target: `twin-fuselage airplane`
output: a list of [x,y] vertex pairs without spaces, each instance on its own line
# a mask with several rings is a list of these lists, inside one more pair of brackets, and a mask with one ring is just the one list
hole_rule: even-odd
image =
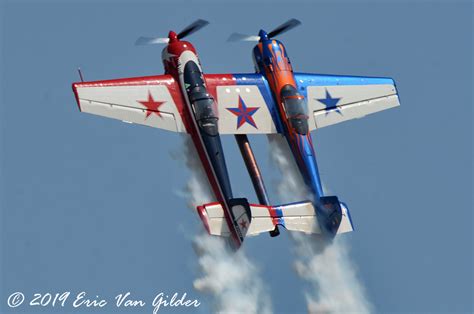
[[[198,20],[178,34],[170,30],[168,38],[139,38],[136,44],[167,43],[162,53],[165,75],[74,83],[73,88],[80,111],[177,132],[189,133],[216,199],[215,203],[198,206],[198,212],[207,231],[211,234],[226,237],[232,247],[236,249],[240,247],[246,235],[254,235],[264,232],[276,232],[281,225],[289,230],[332,235],[353,230],[347,208],[340,205],[336,197],[323,197],[309,130],[399,105],[393,81],[389,79],[377,79],[325,76],[293,73],[283,45],[271,37],[291,27],[282,25],[282,30],[271,33],[260,32],[260,42],[253,51],[258,74],[204,74],[195,49],[191,43],[181,39],[206,25],[206,21]],[[278,206],[249,204],[246,198],[234,198],[219,134],[235,134],[236,138],[251,134],[268,134],[273,133],[285,134],[306,183],[315,196],[313,200]],[[251,166],[247,165],[257,191],[257,183],[264,185],[249,145],[247,150],[241,150],[245,160],[254,161]],[[356,89],[367,86],[380,85],[382,89]],[[338,103],[342,98],[349,101]],[[342,117],[327,117],[336,114]],[[310,111],[312,119],[307,117]]]

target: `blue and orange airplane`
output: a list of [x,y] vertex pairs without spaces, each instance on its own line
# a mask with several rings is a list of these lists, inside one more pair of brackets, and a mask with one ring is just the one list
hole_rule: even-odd
[[[337,196],[324,196],[310,132],[315,129],[360,117],[383,110],[399,106],[399,100],[393,79],[386,78],[309,74],[294,72],[286,49],[283,44],[274,37],[301,24],[297,19],[291,19],[268,33],[263,30],[259,30],[258,37],[235,33],[229,37],[229,41],[259,41],[253,49],[253,59],[257,74],[245,75],[246,79],[250,80],[263,89],[270,89],[273,97],[273,102],[271,106],[272,117],[280,133],[284,134],[292,152],[305,183],[311,192],[321,233],[332,236],[338,233],[353,231],[353,226],[349,211],[346,205],[338,200]],[[243,75],[233,75],[239,77]]]

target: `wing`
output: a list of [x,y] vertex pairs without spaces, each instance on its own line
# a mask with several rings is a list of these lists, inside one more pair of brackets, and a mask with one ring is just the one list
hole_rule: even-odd
[[277,113],[271,93],[266,80],[261,74],[210,74],[205,76],[207,87],[209,91],[217,101],[219,120],[219,132],[222,134],[263,134],[278,133],[281,129],[275,116]]
[[83,112],[112,118],[128,122],[140,124],[176,132],[186,132],[186,128],[181,115],[184,107],[178,83],[169,75],[141,77],[111,80],[74,83],[73,88],[79,108]]
[[314,124],[310,124],[311,129],[319,128],[345,121],[366,116],[373,113],[398,106],[400,105],[394,81],[389,78],[378,78],[347,76],[323,75],[313,74],[295,73],[294,75],[300,93],[304,95],[307,99],[309,112],[313,112]]

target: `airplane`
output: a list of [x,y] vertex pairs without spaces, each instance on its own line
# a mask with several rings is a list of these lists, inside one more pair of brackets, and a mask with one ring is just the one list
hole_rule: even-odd
[[[311,74],[294,72],[284,44],[273,38],[301,24],[297,19],[291,19],[269,32],[260,29],[257,37],[238,33],[231,34],[228,41],[259,41],[253,49],[253,58],[256,74],[245,74],[233,75],[237,77],[244,76],[262,89],[270,89],[273,97],[272,117],[280,133],[285,136],[306,186],[312,194],[318,222],[320,228],[311,232],[326,235],[331,239],[337,234],[353,231],[354,229],[348,207],[335,196],[325,196],[322,187],[311,136],[311,131],[327,126],[353,119],[387,109],[400,106],[394,79],[388,78]],[[242,83],[237,79],[237,84]]]
[[[226,238],[233,249],[237,250],[243,243],[245,236],[274,231],[277,225],[286,219],[286,228],[293,231],[311,232],[314,228],[314,208],[311,201],[307,201],[277,206],[266,204],[249,204],[246,198],[234,198],[232,191],[220,137],[221,133],[239,136],[250,134],[265,134],[276,133],[276,127],[271,116],[268,105],[272,97],[269,90],[263,89],[244,77],[230,74],[204,74],[195,48],[191,43],[182,39],[208,25],[207,21],[197,20],[178,33],[170,31],[167,38],[151,37],[141,37],[136,41],[136,45],[153,44],[166,44],[161,56],[165,71],[165,75],[159,75],[84,82],[80,71],[81,82],[71,84],[80,111],[87,113],[176,132],[189,134],[193,143],[217,202],[197,206],[198,213],[208,233]],[[242,154],[247,154],[249,150],[242,150]],[[252,108],[245,105],[252,104]],[[259,121],[258,127],[255,121]]]

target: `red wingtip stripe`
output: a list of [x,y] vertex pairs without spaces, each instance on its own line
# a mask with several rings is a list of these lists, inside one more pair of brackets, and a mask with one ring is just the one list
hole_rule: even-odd
[[205,206],[201,205],[202,206],[197,206],[197,210],[201,220],[202,220],[203,223],[206,230],[207,230],[208,234],[211,234],[209,224],[209,222],[206,210],[205,211]]
[[74,83],[73,82],[72,87],[74,93],[78,108],[79,108],[79,111],[82,111],[80,105],[79,97],[78,95],[77,88],[80,83]]

